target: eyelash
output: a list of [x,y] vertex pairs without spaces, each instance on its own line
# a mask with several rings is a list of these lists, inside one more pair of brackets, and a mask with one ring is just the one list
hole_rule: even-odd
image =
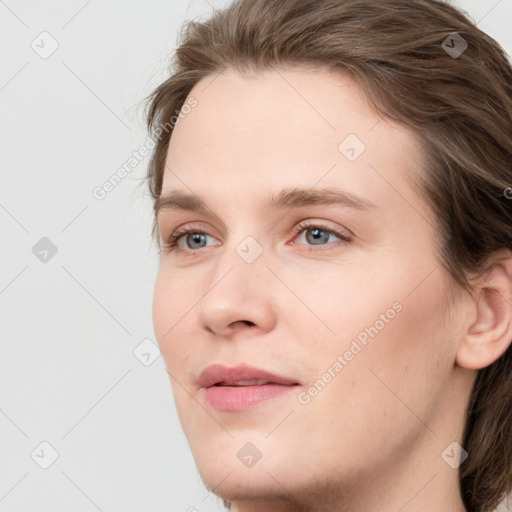
[[[163,248],[169,252],[180,251],[192,254],[202,249],[181,249],[178,245],[178,240],[183,236],[190,233],[208,235],[208,233],[204,232],[199,227],[192,225],[185,228],[180,228],[172,234],[169,237]],[[326,233],[333,234],[339,238],[342,242],[346,243],[350,242],[352,238],[328,227],[324,225],[316,223],[308,223],[303,221],[294,227],[292,231],[295,236],[299,234],[304,230],[309,229],[319,229],[326,232]],[[324,247],[322,246],[317,246],[311,245],[308,247]],[[327,245],[332,245],[332,243],[328,243]]]

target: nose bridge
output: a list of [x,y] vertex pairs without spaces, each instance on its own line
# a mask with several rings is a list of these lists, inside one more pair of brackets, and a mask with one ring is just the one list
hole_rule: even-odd
[[267,260],[263,244],[258,241],[254,236],[249,235],[236,239],[236,235],[232,233],[229,240],[225,242],[221,252],[216,259],[210,282],[210,287],[232,290],[240,296],[245,295],[251,295],[251,286],[259,287],[268,276],[264,275],[269,272],[265,265]]
[[265,233],[265,231],[257,220],[257,212],[249,210],[248,204],[245,214],[236,213],[233,209],[229,222],[228,230],[219,255],[215,257],[217,266],[215,273],[217,278],[224,273],[223,268],[235,266],[233,270],[240,274],[240,277],[250,279],[251,274],[255,272],[261,274],[268,270],[263,263],[267,256],[269,246],[267,240],[269,233]]

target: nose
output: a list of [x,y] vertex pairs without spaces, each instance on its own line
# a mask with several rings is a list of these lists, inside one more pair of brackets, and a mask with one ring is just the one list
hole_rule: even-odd
[[263,259],[248,263],[236,255],[234,257],[219,258],[215,271],[209,281],[210,285],[198,305],[197,313],[199,322],[204,329],[223,338],[231,338],[241,334],[245,337],[261,335],[272,330],[276,323],[276,309],[271,290],[266,284],[273,275],[266,266]]

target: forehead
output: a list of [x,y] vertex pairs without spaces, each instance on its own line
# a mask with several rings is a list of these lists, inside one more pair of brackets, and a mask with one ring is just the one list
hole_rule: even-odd
[[291,186],[306,188],[317,186],[339,188],[362,197],[392,203],[398,194],[413,195],[407,181],[408,174],[419,167],[419,141],[411,131],[380,116],[372,110],[361,90],[349,77],[333,71],[288,67],[242,76],[230,68],[220,74],[208,76],[196,84],[190,94],[198,103],[177,123],[170,141],[163,181],[163,192],[177,189],[203,195],[229,196],[232,192],[241,196],[267,195]]

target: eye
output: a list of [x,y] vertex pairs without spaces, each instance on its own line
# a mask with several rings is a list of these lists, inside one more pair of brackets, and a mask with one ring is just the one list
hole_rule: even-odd
[[[192,254],[205,247],[204,243],[210,235],[204,231],[198,225],[189,225],[177,230],[168,237],[167,242],[163,247],[169,252],[178,251],[187,252]],[[345,234],[339,232],[319,223],[311,223],[301,222],[291,231],[296,235],[305,235],[306,244],[300,243],[298,244],[294,243],[291,245],[304,245],[311,244],[311,247],[329,245],[333,244],[321,242],[328,242],[329,238],[333,235],[344,243],[351,242],[351,237]],[[180,242],[183,237],[185,248],[180,247]]]
[[[206,232],[202,231],[200,226],[195,225],[188,225],[187,227],[180,228],[170,235],[164,248],[170,252],[175,250],[192,252],[202,248],[195,245],[198,244],[202,244],[208,235]],[[183,250],[179,245],[180,238],[184,238],[185,242],[191,244],[192,247]]]
[[[313,223],[301,222],[293,229],[293,233],[301,235],[304,234],[304,239],[313,246],[317,246],[332,245],[328,243],[322,243],[323,241],[328,242],[329,237],[333,235],[346,243],[351,241],[351,238],[346,234],[341,233],[326,226],[320,223]],[[302,243],[297,245],[303,245]]]

